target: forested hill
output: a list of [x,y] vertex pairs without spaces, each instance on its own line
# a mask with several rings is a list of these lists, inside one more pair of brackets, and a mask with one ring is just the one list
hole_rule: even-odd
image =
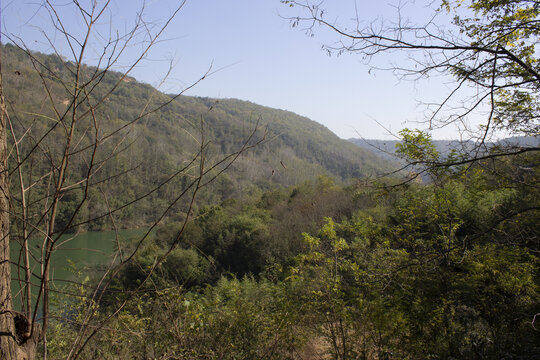
[[[177,100],[178,113],[188,113],[192,116],[203,113],[206,121],[213,130],[213,135],[223,151],[230,151],[232,146],[238,139],[238,135],[255,126],[256,122],[268,128],[268,144],[255,151],[257,155],[256,161],[260,167],[260,174],[271,175],[271,170],[275,170],[274,181],[290,184],[324,173],[344,179],[354,177],[372,176],[388,169],[388,166],[370,151],[359,149],[345,140],[341,139],[321,124],[291,112],[261,106],[250,102],[233,99],[217,99],[182,97]],[[209,113],[204,112],[209,107],[213,107]],[[290,171],[285,171],[284,165]]]
[[[209,144],[205,149],[208,165],[214,164],[225,154],[238,151],[257,127],[249,144],[264,140],[261,144],[243,153],[225,173],[212,183],[211,190],[202,195],[204,201],[218,201],[244,193],[250,188],[267,188],[277,185],[289,185],[316,178],[324,174],[343,179],[372,176],[387,170],[388,165],[374,154],[339,138],[325,127],[315,122],[287,111],[268,108],[245,101],[230,99],[221,100],[186,96],[177,97],[159,92],[153,87],[111,70],[103,74],[96,67],[82,66],[81,79],[86,81],[85,88],[93,91],[89,101],[79,94],[78,114],[84,114],[90,103],[95,107],[95,122],[88,112],[76,129],[77,145],[82,152],[75,151],[70,159],[71,174],[85,174],[89,158],[83,156],[82,149],[91,146],[93,131],[98,127],[99,151],[94,155],[99,167],[93,178],[95,182],[107,186],[99,192],[106,192],[116,206],[132,201],[150,188],[155,187],[188,162],[197,153],[202,136]],[[62,154],[69,120],[58,121],[61,126],[54,125],[61,114],[72,109],[75,64],[63,60],[58,56],[35,53],[28,54],[11,45],[2,45],[3,86],[16,137],[25,139],[20,145],[21,159],[32,151],[42,151],[42,160],[24,165],[32,168],[34,179],[46,174],[51,165],[57,168],[60,163],[55,158]],[[125,226],[141,225],[157,207],[168,203],[176,190],[189,181],[189,173],[176,179],[137,203],[136,209],[123,215]],[[94,194],[90,192],[89,211],[96,212],[91,206],[103,206],[103,201],[91,202]],[[78,188],[74,176],[70,190]],[[78,197],[72,194],[75,203]]]

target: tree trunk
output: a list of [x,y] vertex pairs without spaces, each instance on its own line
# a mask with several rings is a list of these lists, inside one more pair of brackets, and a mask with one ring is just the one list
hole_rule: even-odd
[[2,84],[1,59],[0,60],[0,359],[5,360],[31,360],[35,358],[37,340],[40,332],[38,328],[28,329],[28,322],[24,315],[14,311],[11,296],[11,268],[9,234],[10,217],[9,206],[9,182],[7,164],[6,113],[6,109]]

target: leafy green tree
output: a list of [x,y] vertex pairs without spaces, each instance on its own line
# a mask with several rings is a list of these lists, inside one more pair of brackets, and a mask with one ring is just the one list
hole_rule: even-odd
[[[497,0],[443,0],[429,4],[433,9],[433,14],[425,22],[410,20],[404,23],[405,11],[399,7],[399,21],[384,20],[376,26],[368,20],[359,17],[360,12],[348,23],[336,23],[332,14],[324,8],[324,4],[314,4],[310,1],[283,0],[283,3],[299,10],[298,14],[290,16],[293,26],[299,25],[310,34],[327,30],[339,39],[332,45],[323,46],[330,53],[348,53],[357,54],[368,64],[374,58],[383,59],[385,54],[403,54],[399,62],[389,65],[403,78],[421,79],[425,77],[452,76],[455,84],[441,101],[427,106],[428,114],[425,120],[426,130],[455,125],[460,131],[462,140],[471,140],[468,146],[456,149],[460,156],[447,159],[434,159],[430,156],[414,160],[415,164],[419,161],[430,167],[446,167],[472,163],[482,159],[527,153],[539,153],[538,142],[528,143],[502,143],[496,147],[490,147],[488,141],[501,136],[536,136],[540,135],[539,118],[540,63],[538,57],[540,7],[536,1],[522,0],[501,1]],[[471,128],[465,125],[469,120],[482,123],[478,128]],[[452,27],[440,27],[440,17],[444,21],[450,20]],[[409,132],[403,136],[415,135]]]
[[[377,232],[375,224],[368,220],[351,223],[336,224],[329,218],[317,238],[304,233],[304,239],[310,250],[298,256],[296,265],[291,268],[288,280],[291,284],[291,296],[295,297],[302,308],[306,310],[302,323],[307,332],[316,339],[321,339],[325,350],[333,359],[370,358],[386,358],[403,354],[395,343],[395,338],[404,328],[404,316],[399,307],[393,305],[389,292],[383,291],[391,282],[398,280],[387,274],[403,263],[407,256],[406,251],[391,248],[378,240],[369,236]],[[338,232],[346,236],[348,240],[339,236]]]
[[540,264],[535,246],[531,247],[530,238],[538,236],[532,212],[525,212],[510,221],[501,221],[501,215],[516,208],[517,204],[532,195],[531,191],[521,192],[513,188],[501,188],[491,173],[483,172],[480,168],[429,186],[409,186],[398,190],[399,195],[383,208],[370,208],[359,211],[349,220],[338,223],[328,220],[317,236],[303,235],[310,250],[296,258],[296,265],[290,270],[291,293],[308,312],[301,323],[312,337],[324,339],[325,348],[335,358],[375,357],[388,358],[471,358],[529,357],[538,353],[538,333],[530,326],[540,294],[537,273]]

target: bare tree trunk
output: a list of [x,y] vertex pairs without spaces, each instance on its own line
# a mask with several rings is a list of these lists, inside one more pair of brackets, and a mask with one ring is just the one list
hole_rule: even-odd
[[[134,298],[152,273],[181,240],[179,234],[165,254],[157,259],[139,288],[126,294],[123,302],[104,317],[99,314],[98,305],[117,275],[141,250],[151,230],[164,220],[173,207],[185,200],[188,206],[181,233],[190,219],[197,193],[230,167],[239,156],[265,140],[266,132],[259,138],[258,124],[239,150],[225,155],[210,166],[205,163],[208,144],[204,137],[204,121],[201,117],[201,137],[198,150],[166,180],[140,194],[134,200],[112,209],[107,202],[106,213],[96,213],[94,218],[76,221],[80,211],[88,201],[90,188],[108,180],[107,175],[101,175],[104,165],[117,156],[135,124],[166,107],[186,91],[210,74],[210,69],[198,80],[174,96],[160,100],[151,95],[136,114],[117,127],[113,122],[100,129],[103,115],[98,111],[127,78],[128,74],[141,63],[187,0],[178,1],[175,9],[155,31],[143,18],[144,5],[136,17],[135,24],[122,35],[112,29],[108,38],[95,30],[108,22],[110,0],[100,2],[92,1],[85,5],[73,0],[58,8],[49,1],[44,1],[41,8],[52,20],[57,33],[50,38],[44,30],[43,35],[52,48],[58,64],[49,66],[31,52],[20,38],[10,39],[27,57],[43,91],[48,110],[36,109],[37,118],[52,120],[35,129],[30,118],[15,115],[21,110],[8,98],[11,119],[21,120],[16,128],[11,127],[0,77],[0,250],[2,254],[0,272],[0,360],[23,359],[32,360],[36,357],[37,341],[43,346],[42,357],[47,360],[47,330],[50,314],[49,290],[51,265],[51,257],[63,234],[98,219],[109,217],[114,223],[114,213],[134,204],[163,187],[172,185],[172,181],[184,175],[191,175],[193,165],[200,161],[198,175],[177,193],[152,223],[150,230],[123,256],[121,246],[93,289],[86,288],[81,320],[72,329],[77,333],[67,358],[77,359],[94,336]],[[21,229],[21,244],[24,253],[19,260],[18,269],[23,269],[25,286],[18,297],[24,305],[18,312],[13,310],[10,267],[18,259],[10,259],[9,240],[9,223],[12,218],[12,234]],[[70,209],[65,223],[58,225],[56,221],[67,191],[82,188],[82,198],[77,200],[75,209]],[[39,274],[31,275],[28,240],[32,235],[44,238],[36,263],[41,266]],[[79,34],[78,28],[71,34],[63,16],[79,16],[87,27]],[[72,60],[66,60],[55,48],[56,36],[71,49]],[[16,170],[19,176],[12,179],[13,185],[20,187],[21,197],[17,200],[18,190],[9,195],[8,162],[9,155],[13,176]],[[121,63],[125,55],[130,66],[119,75],[105,79],[105,75]],[[96,51],[99,67],[85,67],[86,53]],[[123,52],[135,43],[144,45],[142,51],[133,58]],[[44,193],[32,196],[30,191],[34,186]],[[32,297],[30,276],[35,276],[34,293]],[[78,170],[74,165],[78,160],[86,165]],[[33,168],[34,162],[43,164],[37,169]],[[29,134],[31,128],[36,134]],[[53,141],[55,146],[47,147]]]
[[10,220],[9,213],[9,185],[7,165],[6,117],[6,108],[3,93],[1,67],[1,60],[0,63],[0,252],[1,256],[0,261],[0,359],[7,360],[15,359],[20,360],[30,360],[35,358],[36,347],[39,331],[33,331],[28,326],[28,321],[24,315],[13,310],[13,306],[11,296],[11,267],[10,254],[9,231]]

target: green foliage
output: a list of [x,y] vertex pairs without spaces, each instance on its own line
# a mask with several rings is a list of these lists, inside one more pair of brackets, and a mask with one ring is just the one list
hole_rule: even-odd
[[[313,336],[322,336],[333,358],[340,359],[360,357],[421,358],[499,358],[503,356],[531,356],[538,353],[538,333],[529,326],[540,296],[537,276],[540,263],[534,249],[514,246],[519,240],[512,235],[491,231],[486,232],[498,218],[499,211],[520,195],[513,190],[493,188],[485,184],[485,175],[468,178],[470,188],[455,179],[440,187],[414,187],[403,191],[388,218],[375,221],[366,212],[360,213],[353,220],[337,224],[329,219],[318,237],[303,235],[310,251],[297,257],[297,265],[291,269],[289,278],[301,303],[312,311],[303,324]],[[505,231],[519,230],[525,233],[537,232],[534,225],[521,221],[505,226]]]
[[[230,274],[239,277],[246,275],[263,276],[270,274],[275,268],[286,267],[294,256],[305,248],[298,234],[302,232],[313,232],[323,225],[325,216],[329,215],[337,219],[345,219],[353,214],[353,208],[366,207],[371,203],[359,194],[359,185],[345,187],[337,186],[331,178],[323,177],[314,182],[306,182],[288,189],[278,188],[265,192],[253,194],[242,199],[226,201],[220,206],[216,205],[202,207],[185,228],[179,239],[179,248],[175,248],[163,263],[158,266],[150,284],[180,285],[190,288],[213,284],[223,275]],[[131,289],[139,285],[158,258],[167,252],[176,240],[183,225],[181,222],[173,222],[159,228],[153,236],[147,241],[146,246],[121,272],[118,286]]]
[[164,277],[175,283],[184,285],[188,287],[203,283],[206,281],[211,265],[205,257],[201,256],[194,249],[190,248],[191,249],[174,249],[166,258],[163,265]]
[[[135,299],[97,335],[81,355],[81,359],[115,359],[119,358],[140,359],[156,358],[195,359],[294,359],[294,347],[302,344],[302,339],[294,329],[296,316],[283,300],[284,288],[266,281],[257,281],[247,277],[240,280],[222,278],[214,287],[208,288],[200,293],[187,293],[181,288],[171,288],[159,291],[150,296],[146,294]],[[81,316],[80,309],[84,309],[84,301],[75,299],[61,314],[61,320],[54,323],[49,357],[57,358],[65,357]]]
[[[538,99],[538,91],[540,84],[538,53],[537,48],[540,29],[537,25],[540,14],[538,4],[534,1],[513,0],[509,1],[492,0],[444,1],[443,5],[448,12],[454,14],[454,23],[466,37],[471,46],[480,49],[473,57],[456,65],[454,71],[459,81],[467,78],[483,86],[490,83],[494,84],[493,115],[493,126],[511,133],[534,136],[538,136],[539,130],[537,121],[539,112]],[[477,65],[483,61],[487,61],[481,66]]]
[[432,143],[430,134],[419,130],[410,130],[406,128],[399,132],[400,137],[402,138],[402,142],[396,143],[396,150],[397,154],[405,157],[411,161],[419,161],[426,162],[438,160],[439,154],[433,143]]
[[[522,206],[534,206],[538,194],[525,186],[511,182],[480,167],[473,167],[426,186],[407,186],[390,193],[359,186],[341,187],[327,178],[285,189],[276,189],[214,206],[202,208],[182,236],[181,248],[174,250],[150,278],[144,290],[128,302],[121,315],[91,342],[82,358],[144,358],[243,359],[288,359],[318,355],[336,359],[393,359],[534,358],[539,352],[539,333],[531,325],[540,300],[537,213]],[[141,254],[124,272],[122,279],[105,299],[95,306],[99,317],[107,315],[113,303],[122,299],[137,286],[155,261],[177,234],[178,223],[159,230]],[[54,348],[60,354],[71,338],[72,322],[63,320],[55,325]],[[81,319],[77,312],[85,307],[75,300],[64,306],[70,320]],[[498,164],[498,170],[512,173],[515,165],[532,161],[527,157]],[[289,232],[303,243],[284,252],[280,240],[289,241]],[[320,213],[310,204],[320,199]],[[240,280],[235,274],[250,274]]]
[[[194,169],[190,168],[173,177],[177,171],[185,166],[199,149],[200,125],[204,121],[205,140],[210,141],[207,151],[207,169],[225,154],[237,151],[259,123],[255,138],[260,138],[267,129],[266,142],[237,159],[231,168],[200,193],[196,204],[215,203],[279,185],[288,186],[329,174],[342,179],[367,176],[385,171],[385,166],[374,155],[338,138],[322,125],[289,112],[263,107],[245,101],[184,97],[175,99],[131,78],[126,78],[95,111],[99,127],[97,135],[87,130],[93,126],[91,116],[82,115],[74,135],[77,140],[69,161],[69,174],[65,187],[71,189],[62,196],[58,228],[71,223],[69,231],[111,228],[108,210],[115,210],[116,225],[127,229],[146,226],[163,213],[172,200],[192,181]],[[20,143],[21,158],[25,158],[35,147],[46,149],[45,153],[37,152],[23,164],[25,186],[40,178],[29,193],[30,216],[36,216],[45,206],[44,195],[50,192],[46,174],[53,168],[57,167],[65,146],[66,130],[59,126],[49,131],[58,119],[51,105],[42,107],[50,102],[46,92],[40,91],[42,80],[27,54],[13,45],[2,45],[2,62],[5,96],[11,107],[14,134],[18,139],[25,134],[25,141]],[[67,69],[72,65],[53,55],[31,53],[41,65],[36,63],[37,69],[42,72],[55,106],[60,111],[68,109],[71,96],[58,80],[62,79],[68,86],[74,77]],[[121,73],[109,72],[99,82],[95,80],[87,86],[95,86],[91,101],[98,101],[121,79]],[[87,175],[90,156],[95,156],[91,185],[87,197],[82,197],[80,179]],[[166,214],[165,221],[182,221],[187,203],[181,200]],[[94,135],[102,139],[97,154],[82,150],[93,144]],[[140,119],[143,112],[170,101],[168,105]],[[84,79],[97,69],[84,65],[81,72]],[[18,179],[14,177],[12,192],[18,194]],[[87,106],[82,100],[78,111],[83,114]],[[224,166],[218,166],[207,179],[217,174]],[[16,168],[15,159],[10,159],[10,169]],[[139,198],[135,206],[124,206]],[[14,142],[9,133],[8,141]]]
[[[367,358],[385,358],[392,354],[396,356],[401,352],[391,346],[392,337],[403,325],[403,314],[397,309],[391,307],[387,297],[381,295],[381,285],[376,281],[384,277],[384,273],[401,262],[406,253],[402,251],[395,251],[362,237],[373,230],[370,222],[337,225],[329,218],[326,223],[321,230],[319,238],[304,234],[304,239],[310,248],[308,253],[297,256],[297,265],[291,268],[288,279],[293,290],[291,295],[298,299],[307,312],[302,325],[311,336],[321,338],[329,355],[334,359]],[[337,233],[355,233],[355,237],[349,239],[350,243]]]

